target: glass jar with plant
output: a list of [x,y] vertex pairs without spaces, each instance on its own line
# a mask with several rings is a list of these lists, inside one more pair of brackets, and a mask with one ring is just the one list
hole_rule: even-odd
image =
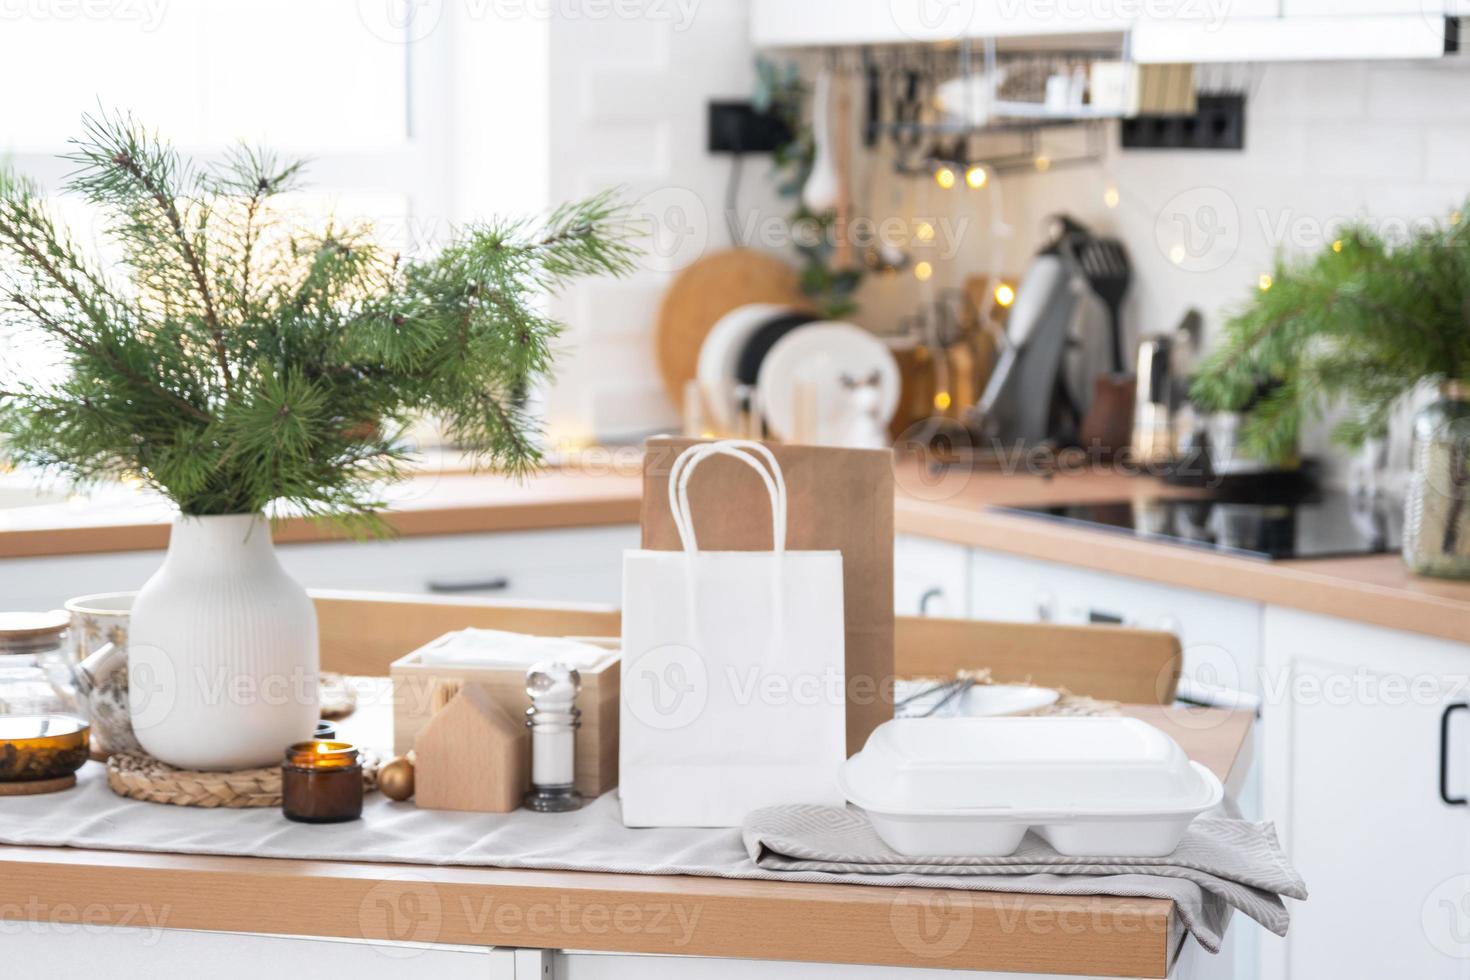
[[0,324],[44,338],[56,355],[57,371],[32,373],[13,363],[0,365],[0,454],[12,462],[83,483],[129,475],[167,497],[179,507],[164,565],[140,590],[132,610],[129,662],[131,711],[138,740],[154,756],[181,767],[227,769],[275,763],[285,745],[311,737],[316,723],[317,634],[313,604],[277,562],[264,518],[268,505],[376,531],[384,484],[406,474],[405,428],[424,412],[484,464],[521,472],[538,460],[533,420],[522,409],[521,395],[549,371],[558,325],[539,310],[539,296],[579,277],[624,273],[635,251],[621,206],[607,195],[565,206],[540,223],[515,220],[468,225],[433,257],[407,260],[376,244],[368,227],[336,225],[305,231],[283,196],[296,185],[302,165],[244,148],[201,170],[127,115],[89,116],[68,160],[77,166],[64,188],[105,215],[105,231],[121,260],[103,267],[58,225],[36,185],[6,170],[0,178]]
[[1437,386],[1440,398],[1418,413],[1414,422],[1411,478],[1405,500],[1404,560],[1415,573],[1470,578],[1470,222],[1457,210],[1442,222],[1423,222],[1392,236],[1361,222],[1350,227],[1316,255],[1292,261],[1281,259],[1249,304],[1227,322],[1221,344],[1204,365],[1192,389],[1195,400],[1211,411],[1239,411],[1264,378],[1280,384],[1253,409],[1241,433],[1246,448],[1270,460],[1290,457],[1305,419],[1330,404],[1342,404],[1349,413],[1333,432],[1338,442],[1353,449],[1386,432],[1392,415],[1405,399],[1426,386]]

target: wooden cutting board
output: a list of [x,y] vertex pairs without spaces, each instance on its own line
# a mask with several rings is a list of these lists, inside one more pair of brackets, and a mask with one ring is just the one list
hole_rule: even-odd
[[801,293],[796,270],[778,257],[750,249],[735,248],[708,255],[682,270],[667,290],[660,305],[655,326],[655,351],[659,374],[673,404],[682,406],[686,384],[696,377],[698,355],[705,338],[718,320],[737,307],[753,303],[785,304],[801,310],[810,309],[810,301]]

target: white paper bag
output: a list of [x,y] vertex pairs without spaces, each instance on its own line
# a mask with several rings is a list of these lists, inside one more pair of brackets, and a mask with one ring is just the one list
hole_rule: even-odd
[[[676,459],[669,478],[669,499],[684,551],[628,551],[624,555],[620,735],[620,793],[625,826],[738,827],[747,813],[759,807],[791,803],[843,805],[836,774],[845,757],[844,630],[841,552],[786,552],[786,487],[775,457],[760,443],[731,440],[692,446]],[[690,479],[701,461],[717,453],[748,462],[766,484],[773,510],[775,537],[772,552],[700,552],[689,507]]]

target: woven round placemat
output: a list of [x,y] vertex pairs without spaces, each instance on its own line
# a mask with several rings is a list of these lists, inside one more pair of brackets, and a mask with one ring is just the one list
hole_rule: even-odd
[[[208,772],[181,770],[142,754],[120,753],[111,756],[107,763],[107,783],[114,793],[127,798],[172,805],[211,808],[279,807],[281,803],[282,785],[281,767],[277,766],[228,772]],[[380,760],[376,754],[360,749],[365,787],[368,791],[375,789]]]

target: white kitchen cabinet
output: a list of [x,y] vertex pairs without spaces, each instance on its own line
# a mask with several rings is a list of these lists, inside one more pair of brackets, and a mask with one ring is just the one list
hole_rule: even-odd
[[1173,633],[1179,637],[1184,653],[1183,676],[1186,689],[1198,689],[1199,693],[1219,692],[1225,698],[1232,692],[1259,694],[1261,606],[1254,602],[1171,587],[1128,577],[990,551],[975,550],[972,557],[970,615],[979,619],[1067,624],[1110,623]]
[[[1382,14],[1407,14],[1443,17],[1447,6],[1446,0],[1281,0],[1281,11],[1283,16],[1356,16]],[[1449,0],[1449,6],[1453,5],[1454,0]]]
[[[448,590],[463,594],[502,598],[619,604],[622,551],[639,545],[639,530],[634,524],[613,526],[434,536],[419,536],[368,542],[339,541],[281,545],[276,549],[285,568],[307,588],[396,592],[417,594]],[[144,551],[0,560],[0,607],[15,609],[57,608],[67,598],[97,592],[133,590],[141,586],[162,562],[162,551]]]
[[962,619],[968,615],[970,562],[969,549],[964,546],[915,536],[898,536],[895,542],[894,576],[896,614],[904,616],[928,615]]
[[[350,977],[354,980],[518,980],[514,950],[489,947],[397,943],[179,930],[160,927],[125,928],[88,924],[86,907],[75,910],[51,909],[58,922],[1,921],[7,975],[42,978],[105,977],[109,980],[155,980],[160,977],[208,976],[213,980],[259,980],[271,977]],[[140,912],[155,914],[166,923],[168,908]]]
[[1266,699],[1272,718],[1263,758],[1266,805],[1312,897],[1292,910],[1292,928],[1284,942],[1267,943],[1266,976],[1276,980],[1313,980],[1317,977],[1412,977],[1416,980],[1463,980],[1470,976],[1470,808],[1447,805],[1441,797],[1441,764],[1445,764],[1449,796],[1470,796],[1470,710],[1450,711],[1442,755],[1441,730],[1449,706],[1470,701],[1470,646],[1271,606],[1266,611]]
[[1218,0],[1176,3],[1068,3],[1051,0],[996,2],[990,0],[752,0],[751,39],[759,47],[955,41],[962,38],[1060,36],[1119,33],[1144,22],[1197,22],[1217,28],[1222,19],[1277,17],[1280,0]]
[[[1278,825],[1286,850],[1306,881],[1311,899],[1293,907],[1289,937],[1265,942],[1265,976],[1278,980],[1315,980],[1320,977],[1411,977],[1415,980],[1463,980],[1470,975],[1470,807],[1446,805],[1440,794],[1442,720],[1449,705],[1470,701],[1470,646],[1276,607],[1267,607],[1264,623],[1266,701],[1271,720],[1263,755],[1265,806]],[[1451,712],[1444,749],[1451,796],[1470,796],[1470,711]]]
[[[696,957],[635,955],[571,951],[555,954],[553,968],[555,980],[1034,980],[1037,974],[982,972],[916,967],[890,967],[780,961],[717,959]],[[1223,957],[1211,957],[1192,938],[1184,937],[1169,980],[1220,980],[1231,975],[1220,971]],[[1102,980],[1098,977],[1075,976],[1071,980]]]

